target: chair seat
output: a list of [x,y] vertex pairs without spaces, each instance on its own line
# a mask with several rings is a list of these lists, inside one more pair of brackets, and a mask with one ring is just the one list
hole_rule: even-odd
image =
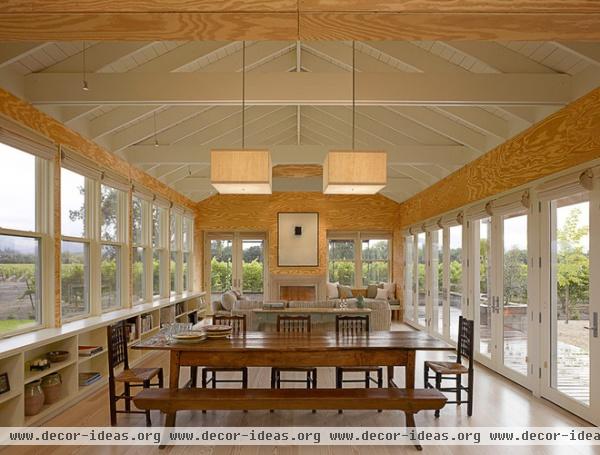
[[134,383],[139,382],[139,383],[150,380],[158,375],[162,368],[133,368],[131,369],[125,370],[117,375],[116,374],[115,380],[119,382],[123,382]]
[[359,366],[353,367],[355,366],[351,367],[336,367],[339,369],[344,371],[345,372],[362,372],[373,371],[377,371],[381,369],[381,367],[375,366]]
[[468,368],[461,364],[456,362],[430,361],[426,361],[425,364],[436,373],[441,374],[464,374],[468,373]]

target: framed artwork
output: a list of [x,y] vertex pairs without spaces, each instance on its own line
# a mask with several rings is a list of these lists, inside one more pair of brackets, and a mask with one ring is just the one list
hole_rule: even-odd
[[319,266],[319,253],[318,249],[319,235],[319,214],[316,212],[299,212],[295,213],[278,213],[278,267],[315,267]]
[[2,394],[10,391],[10,386],[9,382],[8,373],[1,373],[0,376],[0,394]]

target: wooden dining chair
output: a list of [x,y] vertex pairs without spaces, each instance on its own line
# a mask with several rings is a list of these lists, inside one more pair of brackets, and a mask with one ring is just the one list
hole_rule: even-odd
[[[317,368],[313,367],[272,367],[271,372],[271,388],[281,388],[281,383],[305,383],[307,389],[317,389]],[[310,315],[304,316],[292,316],[278,315],[277,322],[277,332],[284,333],[295,333],[299,334],[311,332],[311,319]],[[282,379],[281,374],[285,372],[304,372],[306,375],[306,379]]]
[[[336,388],[343,388],[343,383],[364,383],[365,388],[370,388],[371,381],[379,388],[383,388],[383,368],[378,366],[353,366],[351,367],[336,367],[335,371],[336,383]],[[366,336],[369,332],[369,315],[359,315],[355,316],[341,315],[336,315],[336,335],[345,337],[360,336]],[[364,373],[364,379],[344,379],[344,373]],[[372,377],[372,373],[376,373],[376,378]],[[342,409],[337,412],[342,413]]]
[[[142,411],[131,411],[131,402],[134,398],[131,394],[131,389],[137,387],[147,388],[154,387],[162,388],[164,379],[162,368],[130,368],[128,360],[127,331],[125,321],[121,321],[115,324],[107,326],[107,333],[109,377],[109,402],[111,426],[116,426],[117,422],[117,414],[122,413],[146,414],[146,425],[151,426],[150,410]],[[123,393],[117,395],[116,390],[116,382],[122,383],[124,388]],[[117,404],[120,400],[124,400],[124,410],[117,410]],[[123,371],[116,373],[116,368],[123,364]],[[157,378],[157,382],[151,383],[154,378]]]
[[[447,401],[447,404],[455,404],[460,405],[465,402],[463,399],[463,392],[467,392],[467,415],[472,417],[473,398],[474,362],[473,356],[474,350],[474,322],[461,316],[459,318],[459,329],[456,354],[457,358],[456,362],[432,361],[426,361],[424,364],[424,382],[425,388],[434,388],[443,392],[454,392],[456,395],[456,401]],[[442,387],[442,381],[447,380],[455,381],[454,387]],[[462,375],[468,374],[467,381],[467,386],[462,386]],[[428,381],[435,378],[435,387]],[[436,375],[430,376],[429,372],[430,368]],[[434,416],[439,417],[440,412],[437,409]],[[464,365],[463,360],[466,360],[467,366]]]
[[[248,367],[205,367],[202,371],[202,387],[205,388],[209,387],[216,388],[218,383],[240,383],[243,389],[248,388]],[[212,319],[212,324],[226,325],[231,326],[233,335],[246,335],[246,315],[214,315]],[[241,372],[241,379],[218,379],[217,374],[220,372]]]

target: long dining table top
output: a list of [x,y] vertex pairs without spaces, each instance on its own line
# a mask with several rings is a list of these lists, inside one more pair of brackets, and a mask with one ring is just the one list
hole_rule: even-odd
[[452,346],[445,342],[423,332],[415,331],[388,331],[372,332],[362,335],[339,335],[333,332],[295,333],[263,332],[254,332],[250,331],[243,335],[232,335],[226,338],[215,338],[193,344],[170,342],[161,334],[139,342],[133,345],[133,349],[150,350],[209,352],[313,352],[351,350],[355,349],[366,350],[372,349],[377,351],[388,350],[426,351],[455,350]]

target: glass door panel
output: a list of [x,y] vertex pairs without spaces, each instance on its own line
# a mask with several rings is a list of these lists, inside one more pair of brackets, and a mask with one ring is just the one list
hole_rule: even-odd
[[264,277],[265,273],[264,268],[264,240],[260,239],[244,239],[241,241],[242,249],[242,292],[248,300],[259,301],[264,301]]
[[426,233],[418,233],[417,238],[418,272],[417,286],[418,304],[418,317],[417,321],[419,325],[426,326],[426,303],[427,299],[426,282],[426,259],[425,255],[426,241]]
[[443,335],[444,327],[444,304],[445,300],[444,293],[444,276],[443,272],[444,266],[444,260],[443,229],[439,229],[431,233],[432,244],[431,263],[431,278],[432,300],[432,326],[431,330],[439,335]]
[[590,257],[589,253],[590,239],[589,220],[590,206],[588,193],[576,195],[552,201],[550,205],[551,239],[551,300],[550,337],[551,341],[550,364],[550,384],[553,389],[586,406],[590,405],[590,342],[591,332],[585,329],[590,326]]
[[449,227],[449,245],[450,249],[449,266],[449,285],[450,333],[450,337],[453,341],[457,341],[458,335],[458,327],[459,317],[462,313],[462,296],[463,292],[462,279],[463,270],[462,263],[462,225]]
[[479,282],[478,299],[479,305],[478,309],[479,313],[479,353],[487,357],[491,357],[492,353],[492,321],[493,315],[492,306],[491,291],[492,263],[491,259],[492,219],[489,217],[483,219],[477,220],[479,237],[478,241],[479,251],[479,269],[478,274]]
[[404,250],[404,284],[405,282],[404,291],[404,318],[411,321],[414,320],[413,288],[414,284],[414,278],[413,274],[414,270],[413,254],[414,246],[414,237],[412,236],[405,237]]
[[525,211],[507,216],[502,218],[503,240],[503,250],[502,279],[503,293],[501,311],[502,320],[503,360],[503,365],[523,375],[527,374],[528,339],[527,332],[527,311],[528,259],[527,240],[528,232],[527,227],[528,217]]
[[220,300],[223,293],[233,288],[233,239],[221,238],[214,238],[210,240],[210,256],[209,260],[210,270],[210,283],[211,301]]

